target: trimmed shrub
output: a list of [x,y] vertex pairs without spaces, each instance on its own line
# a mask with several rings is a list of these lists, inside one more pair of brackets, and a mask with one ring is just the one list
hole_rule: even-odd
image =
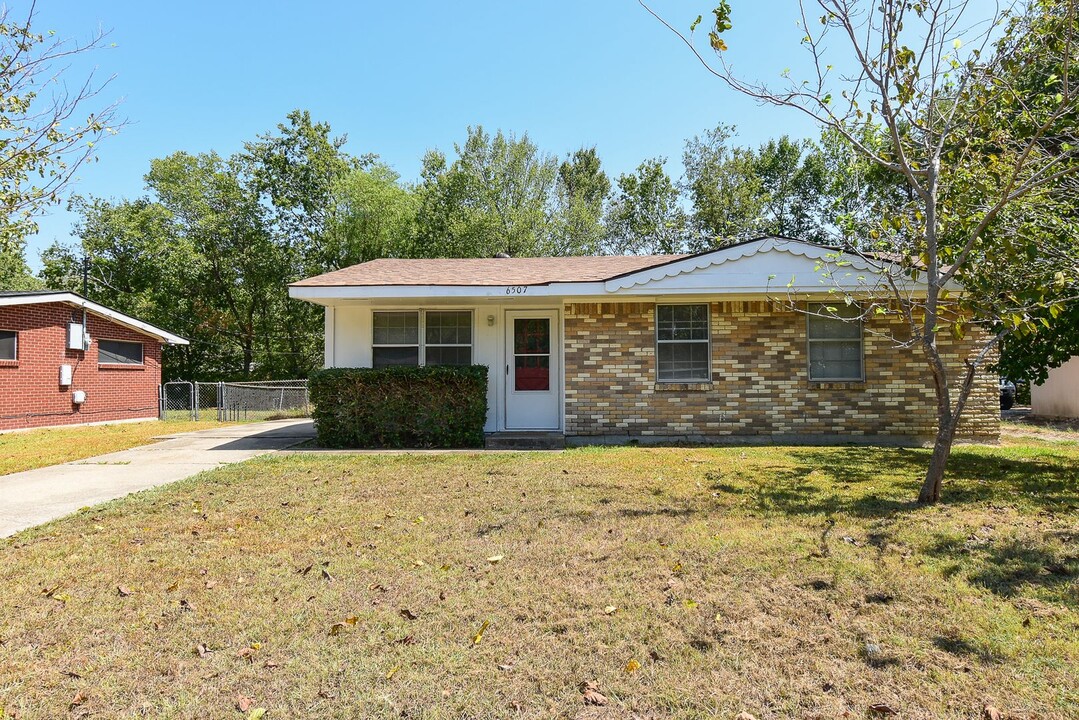
[[334,368],[317,371],[310,378],[309,389],[318,441],[321,446],[335,448],[426,448],[481,447],[484,441],[483,429],[487,413],[487,366],[457,366],[362,368]]

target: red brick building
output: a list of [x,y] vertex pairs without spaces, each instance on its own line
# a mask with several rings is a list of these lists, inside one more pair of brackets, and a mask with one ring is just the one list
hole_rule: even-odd
[[187,340],[70,292],[36,291],[32,292],[0,292],[0,431],[33,427],[156,418],[158,414],[158,390],[161,378],[161,345],[187,345]]

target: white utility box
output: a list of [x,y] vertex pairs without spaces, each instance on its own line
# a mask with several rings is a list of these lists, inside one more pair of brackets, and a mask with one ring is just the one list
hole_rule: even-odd
[[59,373],[59,386],[69,386],[72,384],[73,376],[73,370],[71,365],[64,364],[60,366]]
[[86,399],[86,395],[85,391],[79,390],[75,390],[72,395],[72,399],[73,403],[78,404],[83,404]]
[[68,340],[67,349],[84,351],[88,349],[90,339],[82,323],[73,322],[68,324]]

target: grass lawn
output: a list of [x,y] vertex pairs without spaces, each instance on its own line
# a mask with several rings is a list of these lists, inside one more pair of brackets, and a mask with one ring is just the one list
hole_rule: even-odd
[[215,421],[171,421],[165,422],[154,421],[73,427],[56,427],[0,434],[0,475],[73,461],[106,453],[114,452],[149,443],[159,436],[175,433],[214,428],[224,425]]
[[[299,718],[732,718],[743,710],[761,719],[842,717],[977,718],[988,702],[1009,718],[1079,718],[1079,444],[1025,439],[997,447],[958,447],[943,505],[913,505],[927,450],[863,448],[581,449],[558,454],[270,455],[82,512],[0,542],[0,706],[13,717],[204,718]],[[588,705],[580,687],[591,682],[608,704]]]

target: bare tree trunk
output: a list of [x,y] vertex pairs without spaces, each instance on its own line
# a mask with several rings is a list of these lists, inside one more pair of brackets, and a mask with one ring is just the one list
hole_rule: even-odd
[[953,445],[956,429],[955,424],[949,420],[948,422],[939,422],[933,451],[930,461],[918,499],[918,503],[929,504],[937,502],[940,498],[941,488],[947,462]]

